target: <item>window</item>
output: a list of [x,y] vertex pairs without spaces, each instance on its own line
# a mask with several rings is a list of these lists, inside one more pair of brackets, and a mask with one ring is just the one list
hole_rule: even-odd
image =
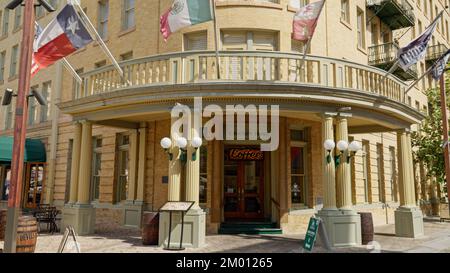
[[50,0],[50,3],[53,8],[58,9],[59,4],[59,0]]
[[12,102],[7,108],[5,122],[5,130],[13,129],[12,128],[13,113],[12,108]]
[[118,157],[117,155],[118,160],[117,173],[117,180],[116,201],[119,202],[126,201],[128,196],[129,168],[129,148],[130,142],[129,135],[123,134],[119,134],[117,138],[117,149]]
[[309,4],[309,0],[298,0],[294,1],[290,1],[290,6],[295,9],[300,9],[302,7],[307,6],[305,5]]
[[99,15],[98,22],[98,32],[102,39],[106,39],[108,35],[108,31],[109,11],[109,1],[107,0],[103,0],[98,2],[99,6],[99,10],[98,17]]
[[357,29],[358,43],[358,47],[364,49],[366,45],[365,40],[365,28],[364,11],[358,8],[357,13]]
[[18,45],[17,45],[12,48],[11,59],[10,69],[9,76],[11,78],[17,75],[18,59],[19,51],[18,53],[19,49]]
[[51,82],[47,82],[43,83],[42,91],[42,95],[45,100],[46,100],[47,104],[42,106],[41,105],[40,116],[40,122],[46,122],[50,116],[50,108],[48,104],[50,103],[51,99],[50,100],[51,90]]
[[378,144],[377,147],[377,156],[378,178],[379,202],[384,203],[386,202],[385,197],[384,177],[384,148],[382,144]]
[[363,142],[362,163],[363,170],[364,196],[364,201],[365,203],[369,203],[371,202],[370,189],[370,146],[369,142],[365,141]]
[[9,9],[5,9],[3,12],[2,25],[2,29],[1,36],[3,37],[8,35],[9,25]]
[[291,130],[291,202],[293,207],[307,207],[307,170],[306,166],[307,158],[307,143],[303,141],[305,141],[305,130]]
[[348,23],[350,23],[350,11],[349,0],[341,0],[341,21]]
[[43,6],[38,6],[35,8],[36,12],[36,18],[40,18],[44,16],[45,14],[45,10]]
[[71,172],[73,170],[71,170],[73,154],[73,139],[70,139],[69,142],[68,153],[67,158],[66,177],[65,203],[68,203],[70,200],[70,190]]
[[135,0],[123,0],[123,7],[122,26],[122,30],[127,30],[135,26]]
[[397,178],[397,167],[396,156],[396,152],[394,147],[390,147],[390,157],[391,177],[390,181],[391,191],[391,195],[392,201],[396,202],[398,201],[398,197]]
[[[29,112],[28,117],[28,125],[32,125],[35,124],[36,119],[37,115],[36,99],[34,97],[30,97],[28,101],[28,108]],[[38,86],[33,86],[35,87],[31,87],[31,89],[36,90],[38,90]]]
[[208,50],[207,49],[207,32],[196,32],[198,33],[194,33],[186,34],[184,38],[185,43],[184,44],[185,51]]
[[23,8],[24,7],[20,6],[15,9],[14,24],[14,30],[16,30],[21,26],[22,20],[22,16]]
[[207,172],[207,159],[208,161],[207,152],[207,146],[202,146],[200,150],[200,178],[199,199],[199,203],[206,204],[207,202],[207,181],[208,177]]
[[1,171],[2,169],[2,173],[0,173],[0,178],[2,178],[3,182],[1,189],[1,200],[3,201],[7,201],[9,197],[9,187],[11,179],[11,167],[9,166],[2,166]]
[[0,83],[3,82],[4,82],[5,63],[6,53],[6,51],[4,51],[0,53]]
[[91,191],[90,191],[92,195],[91,198],[92,201],[96,201],[99,200],[100,194],[100,180],[101,176],[102,146],[102,139],[99,137],[94,137],[93,140],[93,153],[92,170]]

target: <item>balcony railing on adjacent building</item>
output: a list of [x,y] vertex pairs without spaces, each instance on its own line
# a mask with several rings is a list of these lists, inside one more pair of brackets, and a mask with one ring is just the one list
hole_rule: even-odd
[[367,0],[367,7],[371,10],[386,24],[393,30],[414,26],[415,24],[415,16],[411,4],[406,0]]
[[[369,48],[369,65],[371,65],[382,69],[386,71],[389,71],[397,60],[397,55],[399,50],[399,46],[395,43],[391,42],[392,43],[387,43],[373,46]],[[406,81],[410,80],[414,80],[418,78],[417,68],[414,64],[408,71],[405,71],[399,67],[392,73],[401,79]]]
[[386,74],[383,70],[342,60],[321,57],[309,56],[303,62],[303,56],[299,54],[272,52],[240,51],[228,51],[220,53],[220,81],[217,77],[216,60],[214,52],[195,51],[155,56],[132,60],[120,63],[125,73],[125,81],[122,80],[113,66],[103,67],[82,75],[84,82],[76,99],[132,88],[181,84],[204,83],[216,84],[221,83],[246,83],[259,84],[278,83],[305,86],[328,88],[345,89],[371,94],[377,94],[404,104],[404,83],[395,77],[389,76],[381,86],[380,79]]
[[433,45],[428,47],[427,51],[426,60],[427,63],[433,63],[437,60],[444,54],[448,51],[448,47],[442,44],[437,44],[439,45]]

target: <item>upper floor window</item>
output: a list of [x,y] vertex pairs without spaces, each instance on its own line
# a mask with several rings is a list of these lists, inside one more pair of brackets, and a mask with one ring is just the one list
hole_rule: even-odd
[[343,21],[347,23],[350,23],[350,9],[349,0],[341,0],[341,21]]
[[107,0],[103,0],[98,2],[99,6],[98,21],[98,29],[99,35],[103,38],[101,39],[106,39],[108,35],[108,31],[109,11],[109,1]]
[[0,83],[4,81],[5,64],[6,52],[7,51],[4,51],[0,53]]
[[22,20],[22,11],[23,11],[21,6],[20,6],[15,9],[14,24],[14,30],[16,30],[21,26]]
[[7,130],[12,129],[13,121],[12,123],[13,118],[13,114],[12,105],[11,103],[7,108],[6,112],[5,123],[5,130]]
[[59,5],[59,0],[50,0],[50,4],[53,8],[58,9]]
[[17,75],[18,59],[19,51],[18,53],[19,49],[18,45],[17,45],[12,48],[11,58],[10,69],[9,77],[11,78]]
[[135,0],[123,0],[123,4],[122,21],[122,30],[126,30],[134,27],[135,25]]
[[39,18],[44,16],[45,14],[45,10],[43,6],[38,6],[35,8],[36,14],[36,18]]
[[125,53],[120,56],[121,61],[123,61],[132,60],[133,58],[133,51],[132,51]]
[[366,45],[365,38],[365,28],[364,11],[358,8],[357,13],[357,29],[358,43],[358,47],[364,49]]
[[40,116],[40,122],[46,122],[50,116],[50,108],[48,104],[50,103],[51,86],[51,82],[44,82],[42,88],[42,94],[43,98],[47,101],[47,104],[42,106],[41,105]]
[[184,45],[185,51],[206,50],[207,50],[207,32],[196,32],[198,33],[194,33],[186,34],[184,38]]
[[[28,125],[32,125],[35,124],[37,114],[36,113],[37,111],[36,102],[35,98],[30,98],[28,101],[28,111],[29,109],[28,118]],[[35,90],[38,90],[38,86],[34,86],[30,88],[32,89]]]
[[299,9],[309,4],[310,1],[308,0],[291,0],[290,3],[290,5],[292,8]]
[[2,24],[1,33],[2,38],[8,34],[9,26],[9,10],[7,9],[6,8],[3,12]]

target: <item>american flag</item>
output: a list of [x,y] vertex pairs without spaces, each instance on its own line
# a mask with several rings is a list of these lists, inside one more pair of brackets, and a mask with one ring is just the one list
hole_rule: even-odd
[[33,48],[33,55],[31,69],[31,75],[33,76],[38,73],[40,69],[39,65],[35,60],[34,56],[34,52],[37,52],[37,41],[42,32],[42,28],[40,26],[36,21],[35,24],[35,38]]

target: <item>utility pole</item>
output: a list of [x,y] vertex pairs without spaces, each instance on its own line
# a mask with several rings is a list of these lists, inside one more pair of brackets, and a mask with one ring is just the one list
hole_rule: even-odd
[[[10,182],[5,240],[4,248],[6,253],[16,253],[17,225],[21,207],[22,187],[24,163],[24,153],[26,137],[26,129],[28,113],[27,97],[29,93],[31,76],[31,66],[33,50],[35,21],[34,4],[34,0],[23,0],[21,6],[25,2],[24,7],[23,26],[19,73],[19,81],[17,93],[17,101],[15,113],[14,138],[13,152],[11,166],[11,182]],[[18,1],[12,1],[13,4]],[[16,5],[15,8],[21,8]],[[10,9],[14,9],[12,6]]]
[[447,97],[445,83],[445,75],[446,73],[444,72],[441,77],[440,80],[441,102],[441,106],[443,126],[444,142],[445,149],[444,153],[445,163],[446,178],[447,184],[447,194],[450,194],[450,154],[449,131],[449,125],[447,101]]

